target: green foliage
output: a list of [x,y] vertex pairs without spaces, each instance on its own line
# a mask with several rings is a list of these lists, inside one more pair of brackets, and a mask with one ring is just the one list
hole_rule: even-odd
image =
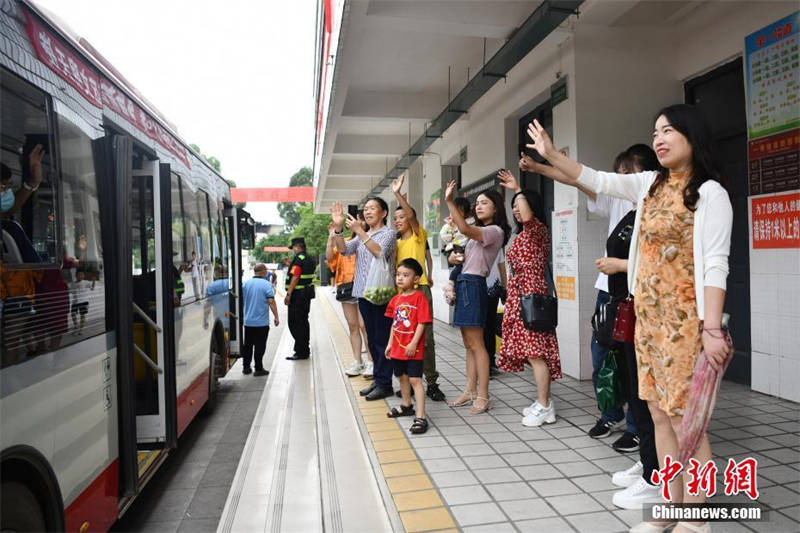
[[[287,231],[292,232],[301,222],[301,217],[299,211],[300,206],[311,206],[310,202],[280,202],[278,205],[278,212],[284,221],[284,225]],[[303,167],[290,178],[289,187],[296,187],[311,186],[313,183],[313,170],[309,167]]]
[[262,238],[256,242],[255,248],[251,251],[251,255],[255,258],[257,262],[270,263],[282,263],[283,259],[291,254],[291,252],[264,252],[264,246],[289,246],[291,237],[285,233],[272,235]]
[[314,214],[312,203],[300,203],[297,211],[300,221],[292,233],[292,237],[304,237],[308,253],[318,262],[320,254],[325,253],[328,235],[328,226],[331,221],[331,216],[328,214]]
[[221,173],[221,163],[216,157],[212,156],[208,156],[204,154],[198,145],[194,144],[190,144],[190,147],[195,151],[200,154],[203,159],[208,163],[219,173]]

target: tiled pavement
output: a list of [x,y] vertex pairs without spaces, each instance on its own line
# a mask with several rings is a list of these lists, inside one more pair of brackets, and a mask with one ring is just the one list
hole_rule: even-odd
[[[432,427],[425,436],[409,436],[412,447],[458,525],[465,531],[543,531],[620,532],[641,521],[641,512],[621,510],[610,502],[616,489],[610,482],[611,473],[629,467],[637,458],[636,454],[620,455],[609,446],[614,439],[594,440],[585,434],[598,415],[591,383],[566,377],[553,383],[552,392],[558,416],[557,423],[540,428],[527,428],[521,425],[521,410],[532,402],[536,389],[529,371],[518,374],[503,373],[491,380],[490,393],[494,407],[486,414],[471,415],[468,408],[453,409],[442,403],[428,402],[428,417]],[[713,524],[713,531],[736,532],[743,531],[800,532],[800,410],[797,404],[750,391],[747,387],[724,382],[709,431],[720,473],[730,457],[741,459],[748,456],[758,458],[760,501],[769,510],[763,522]],[[438,321],[435,326],[440,384],[450,399],[455,397],[464,386],[464,353],[459,331]],[[722,502],[737,501],[726,496],[717,497]],[[401,426],[408,436],[405,421]],[[392,397],[390,406],[399,401]]]

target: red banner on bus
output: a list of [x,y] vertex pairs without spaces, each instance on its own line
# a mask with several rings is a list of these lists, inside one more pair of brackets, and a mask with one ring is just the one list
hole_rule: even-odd
[[61,42],[59,38],[43,26],[28,11],[23,11],[26,18],[26,31],[39,59],[86,98],[90,103],[99,108],[108,107],[149,137],[157,142],[181,160],[187,168],[191,168],[187,150],[156,121],[109,81],[98,75],[93,69],[74,54]]

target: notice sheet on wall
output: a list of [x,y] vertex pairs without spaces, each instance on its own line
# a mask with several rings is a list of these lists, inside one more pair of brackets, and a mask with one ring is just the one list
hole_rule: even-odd
[[553,273],[558,299],[576,300],[576,281],[578,272],[577,215],[576,210],[565,210],[553,213],[552,217],[553,265]]
[[749,183],[751,195],[800,189],[800,87],[800,10],[746,37],[745,44],[748,139]]

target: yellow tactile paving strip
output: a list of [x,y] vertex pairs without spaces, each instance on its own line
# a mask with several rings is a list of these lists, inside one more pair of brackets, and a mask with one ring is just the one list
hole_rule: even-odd
[[[368,402],[357,393],[369,385],[369,381],[359,376],[349,379],[362,418],[365,424],[386,482],[405,529],[408,533],[427,531],[456,531],[456,523],[414,451],[405,432],[399,427],[397,420],[387,419],[388,404],[384,401]],[[343,327],[332,327],[331,332],[334,345],[343,365],[347,368],[352,362],[351,350],[348,338]],[[327,298],[318,298],[324,303],[323,307],[327,324],[341,324]]]

